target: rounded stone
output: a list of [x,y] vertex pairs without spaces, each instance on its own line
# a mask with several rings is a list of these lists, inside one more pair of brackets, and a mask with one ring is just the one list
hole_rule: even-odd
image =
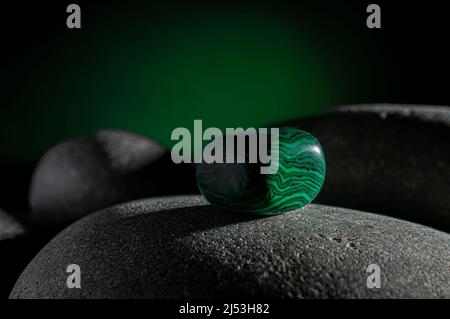
[[[262,218],[246,215],[232,214],[210,205],[200,196],[185,196],[135,201],[115,206],[89,216],[68,227],[55,238],[34,258],[21,275],[11,293],[10,298],[410,298],[450,298],[450,278],[448,271],[450,235],[424,226],[380,215],[340,208],[312,204],[289,213]],[[68,289],[66,268],[71,264],[80,265],[82,289]],[[381,268],[381,288],[367,288],[368,269],[373,263]]]
[[[92,138],[77,139],[64,142],[50,149],[43,157],[37,166],[33,175],[29,197],[32,211],[32,219],[34,223],[45,226],[56,227],[67,224],[91,212],[128,200],[158,195],[186,193],[195,193],[195,183],[194,172],[180,165],[176,166],[171,160],[170,156],[164,147],[151,139],[129,132],[117,130],[104,130],[99,132]],[[167,178],[167,170],[177,176],[177,184]]]
[[319,203],[351,208],[384,214],[420,223],[450,232],[450,198],[449,194],[450,168],[450,154],[449,150],[450,132],[450,108],[434,106],[374,104],[337,107],[322,115],[303,119],[285,124],[309,131],[319,139],[327,158],[327,177],[322,189],[315,201]]
[[0,288],[0,298],[6,298],[9,294],[16,280],[25,267],[27,263],[31,260],[31,256],[27,256],[27,251],[22,249],[22,239],[26,232],[23,225],[13,217],[0,209]]
[[0,209],[0,241],[3,240],[11,239],[22,235],[25,233],[25,230],[21,223],[19,222],[14,218],[5,212]]
[[[277,142],[273,144],[279,147],[277,151],[270,150],[271,155],[278,154],[278,159],[274,158],[272,164],[265,164],[271,166],[276,163],[275,169],[264,174],[261,170],[261,163],[249,163],[248,149],[245,163],[203,163],[196,166],[196,175],[198,187],[206,199],[213,205],[226,209],[241,212],[265,215],[279,214],[303,207],[311,202],[319,192],[324,181],[326,168],[325,159],[319,141],[309,133],[293,128],[280,128]],[[259,138],[266,138],[270,141],[270,137],[260,135]]]

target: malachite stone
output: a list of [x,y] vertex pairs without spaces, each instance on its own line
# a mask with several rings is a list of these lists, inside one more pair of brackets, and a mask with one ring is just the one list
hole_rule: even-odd
[[[295,128],[279,128],[279,164],[278,171],[273,174],[260,174],[261,163],[251,164],[247,163],[213,163],[209,164],[203,163],[196,166],[196,175],[199,188],[204,197],[213,205],[232,211],[262,215],[271,215],[284,213],[307,205],[315,198],[321,189],[325,178],[326,166],[324,155],[318,140],[310,134]],[[270,138],[267,144],[270,145]]]

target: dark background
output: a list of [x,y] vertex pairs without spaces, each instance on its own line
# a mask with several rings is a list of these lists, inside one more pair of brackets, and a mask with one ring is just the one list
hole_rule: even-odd
[[[192,127],[193,119],[202,118],[207,126],[230,127],[261,126],[316,114],[330,107],[344,104],[385,102],[419,104],[450,105],[450,94],[448,88],[449,61],[447,8],[443,2],[429,1],[418,5],[411,1],[374,1],[381,6],[382,26],[381,30],[371,30],[366,27],[368,1],[299,1],[295,3],[275,1],[179,1],[152,2],[138,1],[44,1],[29,3],[2,3],[0,23],[2,62],[0,117],[0,175],[2,179],[0,190],[0,208],[18,213],[27,212],[28,183],[34,166],[48,148],[64,139],[90,135],[101,128],[120,128],[138,132],[171,146],[170,132],[178,126]],[[66,26],[66,6],[72,2],[80,4],[82,14],[82,30],[69,30]]]

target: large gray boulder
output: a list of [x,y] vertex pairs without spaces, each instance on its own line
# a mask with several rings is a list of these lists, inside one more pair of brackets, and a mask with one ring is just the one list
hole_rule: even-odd
[[[201,196],[187,196],[150,199],[121,204],[86,217],[66,229],[55,238],[35,257],[22,274],[11,293],[12,298],[277,298],[450,298],[449,264],[450,260],[450,235],[427,227],[389,217],[340,208],[312,204],[290,213],[264,218],[257,218],[226,212],[211,206]],[[81,272],[81,288],[68,289],[66,268],[71,264],[79,265]],[[367,267],[376,263],[381,269],[381,288],[367,288]]]

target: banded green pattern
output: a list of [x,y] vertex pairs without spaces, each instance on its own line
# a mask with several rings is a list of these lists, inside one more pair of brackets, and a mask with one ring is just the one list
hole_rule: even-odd
[[318,140],[309,133],[293,128],[279,128],[279,165],[277,173],[264,175],[260,173],[260,164],[220,164],[216,163],[198,165],[196,171],[197,181],[200,191],[211,204],[233,211],[263,215],[281,214],[304,206],[311,202],[318,194],[323,184],[325,178],[326,166],[324,155]]

